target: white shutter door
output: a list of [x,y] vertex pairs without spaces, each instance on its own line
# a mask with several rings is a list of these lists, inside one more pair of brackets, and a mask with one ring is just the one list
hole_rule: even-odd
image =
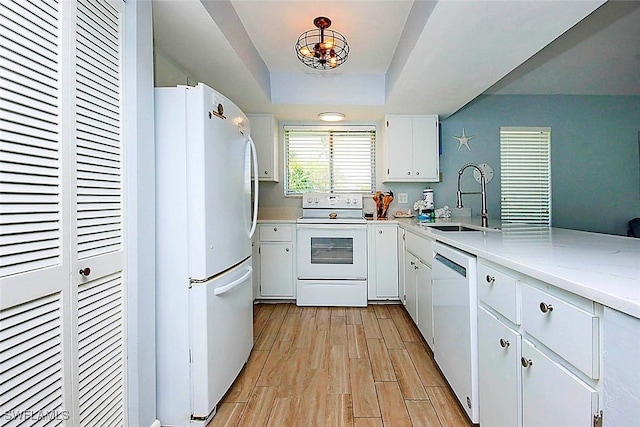
[[[78,295],[77,331],[78,371],[78,425],[111,427],[125,424],[125,346],[124,329],[123,176],[122,139],[123,129],[122,102],[122,44],[124,3],[120,1],[96,0],[81,0],[77,2],[76,33],[76,210],[76,271],[75,275]],[[82,275],[76,272],[88,268],[89,274]]]
[[51,0],[40,0],[36,2],[0,1],[0,194],[0,411],[3,426],[59,424],[67,417],[71,393],[70,380],[64,373],[69,366],[63,362],[70,323],[69,298],[69,242],[64,230],[69,205],[63,198],[63,156],[61,122],[62,87],[61,54],[61,3]]

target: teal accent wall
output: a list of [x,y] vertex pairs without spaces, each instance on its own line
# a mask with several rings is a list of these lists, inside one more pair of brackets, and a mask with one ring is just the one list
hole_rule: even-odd
[[[437,208],[444,205],[455,206],[458,171],[467,162],[490,164],[495,171],[494,179],[487,185],[489,218],[500,218],[500,183],[499,130],[501,126],[530,126],[551,127],[552,211],[553,226],[587,231],[626,235],[627,222],[634,217],[640,217],[640,162],[639,143],[640,121],[640,97],[604,96],[534,96],[482,95],[441,123],[441,136],[442,152],[439,165],[443,176],[442,182],[433,184]],[[462,183],[463,191],[476,191],[481,187],[473,180],[471,168],[464,172]],[[465,207],[471,207],[474,215],[480,214],[480,195],[467,195],[464,199]],[[475,136],[469,143],[470,151],[463,146],[458,151],[458,142],[452,136],[460,136],[463,127],[467,136]]]

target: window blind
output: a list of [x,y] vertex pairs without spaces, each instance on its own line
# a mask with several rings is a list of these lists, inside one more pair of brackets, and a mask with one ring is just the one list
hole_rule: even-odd
[[550,128],[501,127],[500,132],[501,193],[501,217],[504,222],[521,222],[542,225],[551,225],[551,201]]
[[376,131],[374,126],[306,127],[284,126],[286,173],[285,194],[290,195],[301,194],[307,192],[362,193],[373,193],[375,186],[375,151]]

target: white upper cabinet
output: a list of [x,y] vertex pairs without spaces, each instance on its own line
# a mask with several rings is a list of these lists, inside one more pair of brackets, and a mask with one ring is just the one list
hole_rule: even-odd
[[278,167],[278,150],[277,123],[274,115],[266,114],[247,114],[247,118],[249,119],[251,128],[251,136],[256,146],[258,161],[259,181],[279,182]]
[[396,182],[439,182],[439,146],[438,115],[389,115],[385,117],[386,131],[384,143],[384,149],[386,162],[385,169],[385,181]]

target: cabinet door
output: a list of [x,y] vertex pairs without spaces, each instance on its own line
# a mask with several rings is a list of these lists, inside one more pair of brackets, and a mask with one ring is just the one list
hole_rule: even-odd
[[417,324],[419,329],[430,348],[433,350],[433,316],[432,293],[432,272],[431,267],[427,265],[418,259],[417,263],[418,269],[416,270],[417,304],[417,314],[418,320]]
[[439,165],[439,148],[437,122],[437,117],[433,116],[417,117],[413,119],[412,133],[413,147],[413,176],[419,180],[438,181]]
[[373,249],[373,260],[370,256],[370,262],[373,261],[372,270],[375,276],[374,280],[375,286],[375,299],[381,299],[398,298],[398,274],[396,226],[378,226],[373,227]]
[[401,228],[397,228],[397,245],[398,253],[397,251],[398,267],[398,293],[399,297],[404,305],[405,285],[405,273],[404,269],[405,265],[406,254],[405,247],[405,230]]
[[418,319],[417,315],[418,311],[417,306],[417,277],[418,262],[416,257],[409,253],[408,253],[405,260],[405,306],[407,311],[415,323],[418,324]]
[[542,353],[529,341],[523,339],[522,352],[522,364],[523,418],[523,427],[541,426],[586,427],[593,425],[593,417],[597,410],[597,392],[561,366],[550,359]]
[[387,120],[387,128],[385,144],[385,150],[387,162],[387,178],[394,179],[407,180],[413,178],[413,128],[412,123],[413,119],[410,117],[389,117]]
[[260,295],[263,297],[293,297],[294,282],[293,277],[293,257],[292,244],[266,244],[262,243],[260,247]]
[[258,161],[259,181],[269,181],[278,182],[277,140],[275,116],[263,114],[252,115],[247,115],[250,122],[251,132],[251,136],[256,146]]
[[520,427],[522,424],[520,415],[522,402],[521,397],[521,370],[520,366],[521,344],[521,336],[501,322],[482,307],[478,307],[479,380],[480,418],[481,427],[502,427],[507,426]]

